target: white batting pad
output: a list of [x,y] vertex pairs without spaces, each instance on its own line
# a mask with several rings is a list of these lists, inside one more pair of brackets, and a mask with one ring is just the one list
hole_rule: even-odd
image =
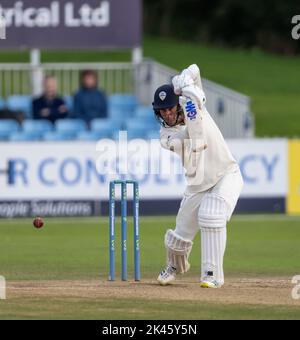
[[228,211],[228,206],[223,198],[215,194],[206,194],[203,198],[200,206],[198,216],[198,220],[200,227],[222,228],[226,227],[226,223]]
[[167,252],[167,258],[168,264],[175,268],[176,268],[177,273],[184,273],[188,271],[190,267],[188,260],[193,244],[193,242],[182,238],[178,235],[172,230],[168,230],[165,236],[165,244]]
[[201,228],[201,245],[202,261],[202,265],[201,272],[202,280],[207,277],[211,277],[219,283],[217,284],[224,285],[224,279],[223,262],[225,251],[226,246],[227,232],[226,228],[212,229],[214,228]]
[[223,198],[214,194],[206,194],[201,202],[198,215],[198,221],[201,228],[201,241],[202,263],[202,280],[208,277],[217,281],[219,285],[223,285],[224,283],[223,261],[225,252],[227,236],[226,223],[226,218],[228,210],[227,204]]

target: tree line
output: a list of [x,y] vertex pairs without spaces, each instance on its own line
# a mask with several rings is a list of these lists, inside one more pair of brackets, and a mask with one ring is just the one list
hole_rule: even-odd
[[173,38],[186,39],[190,41],[200,42],[208,42],[224,46],[248,48],[258,47],[273,52],[283,54],[295,54],[300,52],[300,40],[294,40],[291,33],[295,24],[292,24],[292,18],[296,15],[300,15],[300,2],[297,0],[250,0],[246,1],[238,0],[212,0],[208,1],[198,0],[144,0],[144,19],[145,31],[147,34]]

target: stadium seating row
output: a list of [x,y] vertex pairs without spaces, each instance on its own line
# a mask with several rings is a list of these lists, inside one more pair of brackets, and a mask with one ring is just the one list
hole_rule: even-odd
[[[120,110],[124,111],[127,113],[131,113],[136,111],[139,105],[137,99],[134,95],[124,94],[116,94],[108,97],[108,105],[111,112],[112,116],[118,115]],[[7,108],[8,110],[18,112],[24,112],[26,118],[32,118],[32,97],[25,95],[14,95],[9,97],[6,101],[0,98],[0,110]],[[72,112],[73,108],[73,96],[64,96],[63,98],[70,112]]]
[[111,121],[110,119],[96,119],[91,122],[90,128],[88,128],[85,122],[81,120],[71,119],[66,119],[62,120],[58,120],[54,125],[50,122],[46,120],[27,120],[21,125],[17,122],[13,120],[0,120],[0,141],[38,141],[42,140],[49,141],[57,141],[78,140],[89,141],[98,140],[102,138],[107,138],[118,139],[120,130],[127,131],[128,139],[133,139],[137,138],[150,139],[159,137],[159,130],[158,126],[154,129],[149,129],[149,124],[140,120],[129,120],[126,125],[126,127],[122,127],[121,125]]
[[[105,119],[96,119],[92,121],[89,127],[84,121],[72,119],[66,119],[58,120],[54,125],[50,122],[46,120],[31,120],[31,97],[27,96],[10,96],[6,102],[0,99],[0,109],[6,108],[12,111],[20,111],[24,112],[27,118],[21,126],[15,120],[0,120],[0,141],[37,141],[41,140],[52,141],[79,140],[97,140],[101,138],[107,138],[118,139],[120,130],[127,131],[129,139],[140,138],[149,139],[158,138],[159,134],[159,127],[157,122],[154,117],[153,112],[151,107],[138,106],[137,100],[134,96],[128,95],[114,95],[109,98],[109,118]],[[72,97],[66,97],[65,100],[70,111],[72,111]]]

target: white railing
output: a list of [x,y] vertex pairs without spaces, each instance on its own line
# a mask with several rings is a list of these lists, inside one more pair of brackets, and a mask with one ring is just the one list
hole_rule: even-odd
[[84,70],[96,70],[98,74],[99,84],[108,94],[119,93],[132,93],[134,90],[134,82],[133,73],[134,69],[132,63],[86,63],[74,64],[71,63],[67,64],[43,64],[43,69],[44,73],[54,75],[59,81],[61,93],[65,95],[71,95],[78,89],[80,81],[80,72]]
[[203,81],[203,85],[207,98],[207,103],[206,105],[208,110],[226,138],[245,138],[254,137],[254,120],[252,112],[251,114],[250,102],[250,98],[237,92],[224,87],[205,79]]
[[[73,95],[79,87],[80,77],[80,73],[84,70],[91,69],[97,71],[99,78],[99,86],[106,91],[109,95],[115,93],[133,93],[137,95],[141,104],[146,105],[151,105],[153,98],[153,94],[157,87],[165,83],[169,83],[174,75],[179,72],[166,66],[150,60],[146,60],[140,64],[126,63],[49,63],[38,66],[32,66],[29,64],[0,64],[0,97],[6,98],[13,94],[24,95],[38,94],[42,89],[42,80],[45,75],[54,75],[58,81],[58,90],[61,95],[68,96]],[[227,88],[205,79],[203,79],[203,84],[207,99],[207,108],[222,131],[226,138],[239,138],[252,137],[254,133],[253,117],[250,108],[250,98]]]
[[60,94],[66,96],[73,95],[79,87],[80,83],[80,73],[84,70],[96,70],[99,77],[99,84],[108,94],[117,93],[130,93],[134,92],[134,66],[130,63],[51,63],[47,64],[43,64],[39,67],[32,67],[28,64],[0,64],[0,97],[6,98],[13,94],[24,95],[33,95],[33,83],[37,81],[41,93],[42,87],[42,80],[45,75],[54,75],[58,81],[58,90]]

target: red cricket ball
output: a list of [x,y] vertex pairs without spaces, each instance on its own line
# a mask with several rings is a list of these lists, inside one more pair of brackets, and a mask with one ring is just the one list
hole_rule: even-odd
[[37,217],[33,220],[33,224],[35,228],[39,229],[43,227],[44,226],[44,222],[42,218],[41,217]]

